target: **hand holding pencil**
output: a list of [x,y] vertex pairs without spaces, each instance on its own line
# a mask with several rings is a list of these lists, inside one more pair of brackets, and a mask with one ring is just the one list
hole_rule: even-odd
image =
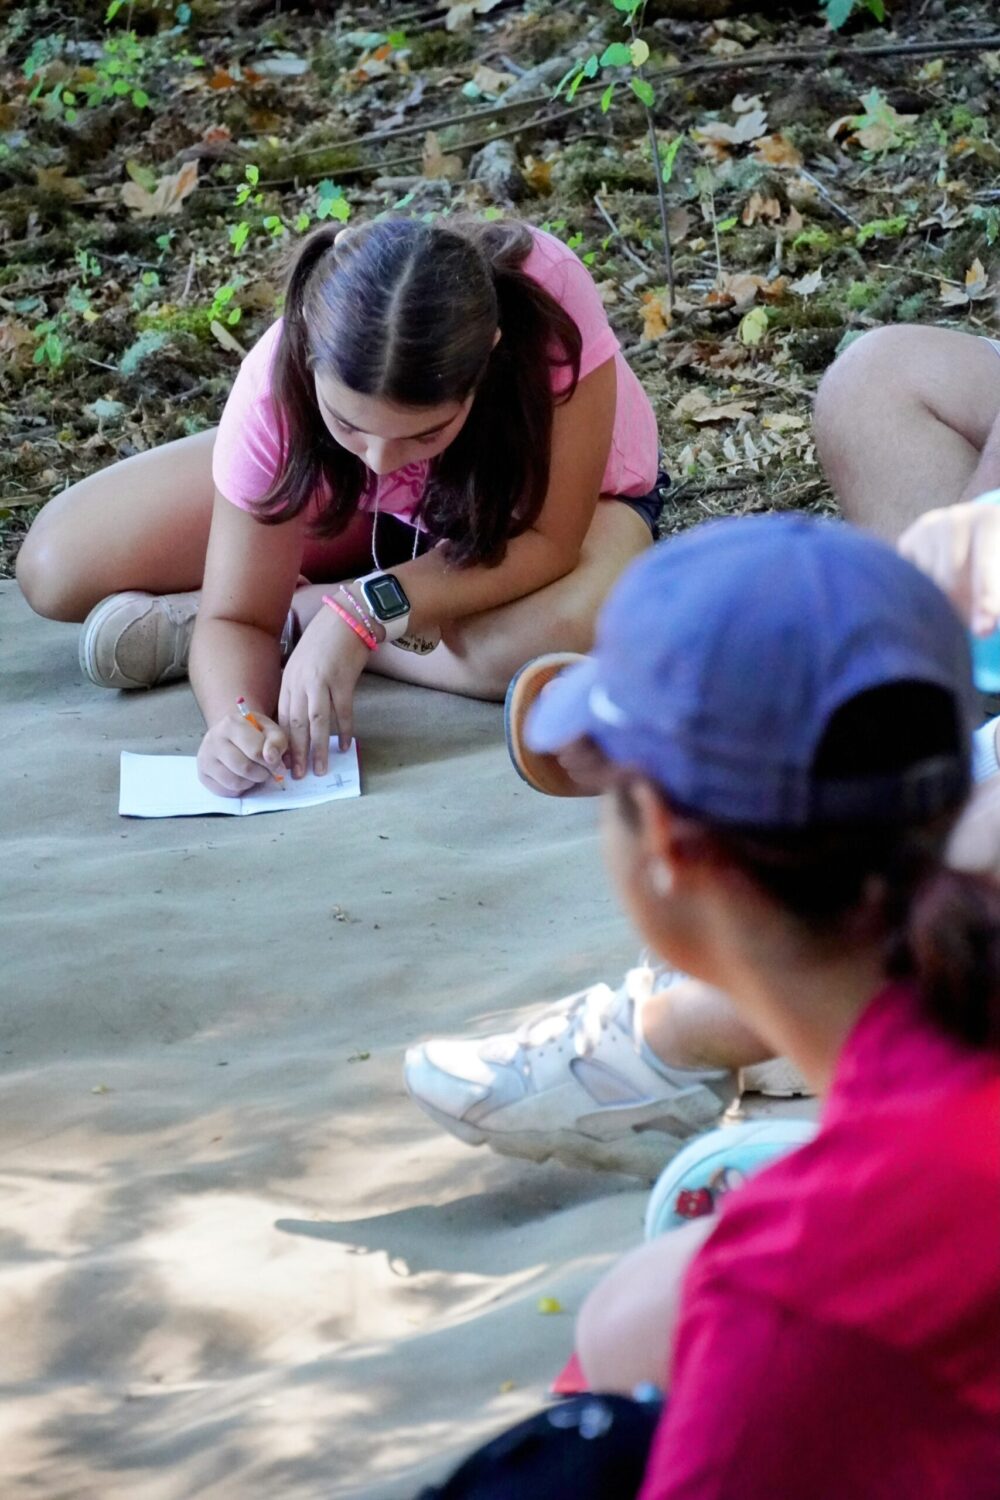
[[242,696],[231,710],[210,726],[203,739],[197,755],[199,778],[206,787],[218,795],[234,797],[243,795],[270,779],[276,787],[287,790],[286,775],[283,758],[288,748],[288,736],[277,722],[258,710],[251,710]]

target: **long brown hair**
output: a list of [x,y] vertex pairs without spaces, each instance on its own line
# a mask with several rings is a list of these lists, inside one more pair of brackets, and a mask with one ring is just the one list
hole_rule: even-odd
[[314,528],[322,536],[342,532],[373,483],[364,461],[337,444],[323,421],[314,392],[313,371],[329,372],[354,392],[420,409],[475,396],[465,424],[448,448],[433,461],[419,516],[433,538],[446,540],[456,562],[492,564],[502,560],[508,539],[533,525],[548,489],[553,415],[552,367],[567,368],[570,377],[560,400],[569,399],[579,378],[581,335],[573,319],[522,267],[534,244],[529,230],[516,222],[466,220],[430,223],[395,216],[349,230],[335,243],[337,228],[321,227],[302,244],[289,273],[283,327],[275,359],[272,392],[280,427],[282,464],[270,489],[255,506],[259,519],[276,524],[300,513],[317,490],[329,489],[330,498]]

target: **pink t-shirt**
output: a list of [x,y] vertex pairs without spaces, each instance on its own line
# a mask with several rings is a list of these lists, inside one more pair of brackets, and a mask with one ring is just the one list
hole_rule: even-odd
[[873,1000],[847,1041],[816,1140],[774,1164],[726,1200],[719,1223],[688,1270],[675,1344],[670,1395],[653,1447],[640,1500],[985,1500],[1000,1498],[1000,1055],[974,1052],[947,1038],[925,1018],[912,988],[890,985]]
[[[534,247],[524,264],[524,270],[545,288],[575,320],[582,337],[580,379],[613,357],[617,376],[616,412],[611,448],[602,482],[602,492],[609,495],[638,496],[647,493],[655,483],[658,464],[658,444],[655,417],[645,393],[624,358],[590,274],[573,252],[550,234],[532,228]],[[279,428],[271,391],[271,372],[282,325],[279,319],[261,338],[243,361],[224,409],[214,448],[213,473],[216,489],[243,510],[266,493],[276,477],[280,461]],[[379,509],[410,521],[424,493],[430,462],[416,462],[378,479],[377,490],[364,498],[363,507],[372,508],[377,495]],[[558,390],[567,383],[566,371],[554,368],[553,389]],[[322,495],[316,495],[308,513],[313,516],[322,504]]]

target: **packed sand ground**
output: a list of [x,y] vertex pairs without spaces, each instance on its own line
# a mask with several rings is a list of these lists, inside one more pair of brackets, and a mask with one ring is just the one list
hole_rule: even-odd
[[[506,1160],[462,1146],[430,1124],[405,1096],[400,1069],[405,1045],[429,1034],[495,1030],[522,1019],[531,1007],[633,963],[636,947],[603,878],[592,802],[543,799],[520,783],[506,761],[500,708],[377,680],[362,682],[358,710],[364,794],[360,800],[272,816],[138,821],[117,816],[119,750],[194,753],[201,721],[186,685],[133,696],[98,691],[80,679],[75,628],[35,620],[10,582],[0,584],[0,752],[5,769],[0,1110],[5,1178],[0,1233],[0,1463],[2,1500],[307,1500],[410,1496],[484,1436],[534,1409],[571,1348],[573,1312],[602,1267],[640,1237],[645,1191],[629,1179]],[[541,1315],[539,1298],[557,1298],[563,1314]]]

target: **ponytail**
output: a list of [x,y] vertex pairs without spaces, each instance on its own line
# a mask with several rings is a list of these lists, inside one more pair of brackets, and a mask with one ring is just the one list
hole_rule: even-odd
[[913,979],[933,1020],[945,1032],[972,1047],[1000,1049],[1000,886],[990,878],[937,865],[911,894],[903,928],[890,945],[888,969],[893,976]]

